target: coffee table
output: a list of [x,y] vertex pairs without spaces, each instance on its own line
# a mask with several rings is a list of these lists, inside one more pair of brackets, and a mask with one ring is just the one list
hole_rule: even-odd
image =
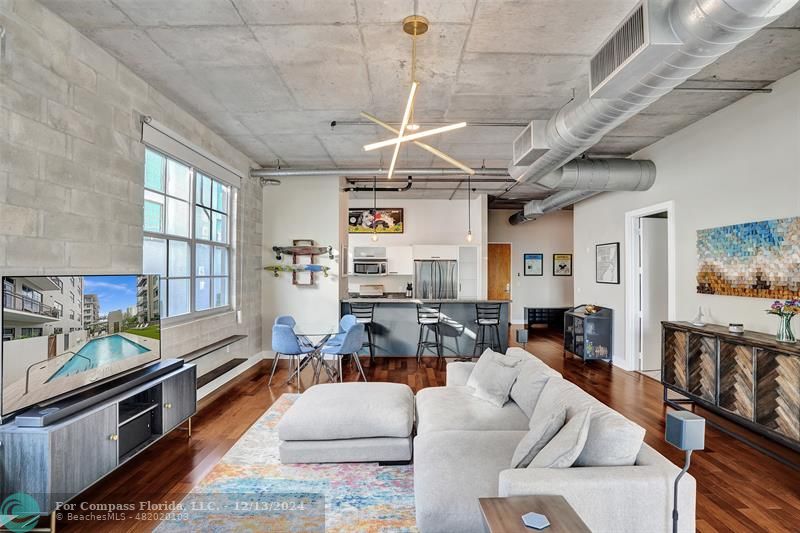
[[590,530],[562,496],[550,495],[536,495],[534,496],[521,496],[486,498],[479,498],[482,513],[487,526],[491,533],[531,533],[539,530],[526,527],[522,522],[521,516],[530,512],[545,514],[551,525],[541,531],[545,533],[590,533]]

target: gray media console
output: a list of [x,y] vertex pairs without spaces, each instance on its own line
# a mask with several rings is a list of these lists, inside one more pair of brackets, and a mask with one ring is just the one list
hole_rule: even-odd
[[67,501],[114,470],[190,418],[196,411],[196,366],[187,363],[168,373],[136,386],[116,396],[102,400],[90,407],[57,422],[43,427],[20,427],[14,422],[0,426],[0,501],[12,493],[23,492],[35,498],[43,515],[54,511],[58,503]]

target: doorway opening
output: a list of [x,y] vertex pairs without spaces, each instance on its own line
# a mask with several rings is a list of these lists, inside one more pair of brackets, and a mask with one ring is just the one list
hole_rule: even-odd
[[626,362],[629,370],[634,370],[659,381],[661,377],[661,321],[674,320],[675,294],[675,275],[674,218],[672,201],[631,212],[626,213],[626,267],[627,271],[626,298]]

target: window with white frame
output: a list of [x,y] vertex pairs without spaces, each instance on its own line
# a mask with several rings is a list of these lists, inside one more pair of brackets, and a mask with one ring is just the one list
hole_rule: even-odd
[[231,235],[231,190],[230,186],[157,151],[147,148],[145,158],[143,273],[161,274],[161,317],[170,317],[228,307],[230,303]]

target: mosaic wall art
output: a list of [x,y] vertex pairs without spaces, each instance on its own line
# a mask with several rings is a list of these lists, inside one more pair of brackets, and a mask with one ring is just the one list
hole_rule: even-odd
[[757,297],[781,299],[800,297],[800,217],[780,219],[740,224],[701,230],[697,231],[697,246],[698,260],[697,293]]

